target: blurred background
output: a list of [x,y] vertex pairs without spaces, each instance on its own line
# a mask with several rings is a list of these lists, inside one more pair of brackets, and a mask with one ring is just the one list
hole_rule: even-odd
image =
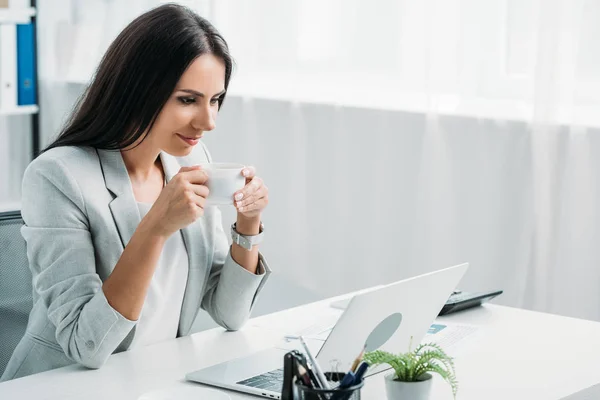
[[[460,287],[470,291],[504,289],[496,303],[600,321],[600,40],[600,2],[590,0],[288,0],[179,0],[211,21],[227,39],[237,65],[215,130],[204,137],[215,160],[253,164],[269,187],[271,202],[264,216],[267,237],[262,249],[274,272],[255,310],[257,315],[370,286],[389,282],[465,262],[472,264]],[[78,96],[83,92],[106,48],[126,24],[143,12],[164,2],[155,0],[37,0],[40,129],[42,147],[58,133]],[[22,173],[31,160],[30,118],[0,114],[0,208],[19,203]],[[233,221],[235,211],[223,208],[225,227]],[[199,328],[213,326],[207,318],[197,322]]]

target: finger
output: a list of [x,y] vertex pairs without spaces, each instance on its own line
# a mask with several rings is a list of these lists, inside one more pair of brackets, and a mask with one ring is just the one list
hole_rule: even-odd
[[188,199],[200,209],[204,209],[206,200],[206,196],[197,195],[196,193],[192,192],[187,195]]
[[268,190],[265,185],[261,189],[252,195],[247,199],[241,202],[236,202],[236,207],[239,212],[246,212],[250,210],[254,210],[257,209],[253,206],[256,204],[264,208],[268,202]]
[[205,207],[206,198],[202,196],[195,196],[195,203],[199,208],[204,209]]
[[260,189],[261,186],[263,186],[263,183],[261,179],[255,176],[248,184],[246,184],[244,188],[234,194],[234,198],[236,201],[240,201],[248,197]]
[[256,171],[254,167],[251,166],[247,166],[243,168],[241,172],[243,176],[247,178],[247,179],[251,179],[255,177]]
[[259,188],[253,193],[246,197],[242,200],[240,201],[236,201],[236,206],[239,210],[239,207],[245,207],[261,199],[267,195],[268,193],[268,189],[263,185]]
[[193,184],[197,184],[201,185],[204,184],[208,181],[208,177],[207,173],[200,168],[180,173],[183,179]]
[[186,172],[196,170],[202,169],[200,165],[193,165],[195,166],[190,166],[182,167],[180,168],[179,173]]
[[196,195],[193,191],[188,191],[183,194],[185,203],[189,207],[191,212],[195,213],[195,220],[204,215],[204,208],[206,199],[204,197]]
[[191,183],[191,188],[195,195],[201,197],[205,199],[208,197],[209,191],[208,187],[204,185],[192,184]]
[[262,210],[267,206],[268,202],[268,197],[263,197],[257,201],[239,209],[237,210],[241,213],[246,213],[259,210]]

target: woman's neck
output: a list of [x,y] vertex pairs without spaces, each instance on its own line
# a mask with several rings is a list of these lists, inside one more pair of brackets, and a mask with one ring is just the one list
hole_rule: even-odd
[[121,152],[124,162],[131,180],[139,182],[145,182],[152,178],[157,173],[157,167],[162,175],[162,169],[159,156],[161,150],[153,147],[150,140],[146,139],[136,146],[129,149],[123,150]]

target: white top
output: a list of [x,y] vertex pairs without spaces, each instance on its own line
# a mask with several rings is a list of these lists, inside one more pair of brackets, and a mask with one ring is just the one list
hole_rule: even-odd
[[[188,274],[189,262],[181,231],[179,231],[167,239],[160,257],[148,290],[142,311],[137,323],[136,333],[131,345],[130,349],[144,346],[170,339],[176,338],[181,310]],[[137,203],[141,218],[143,218],[151,208],[152,204],[144,203]]]

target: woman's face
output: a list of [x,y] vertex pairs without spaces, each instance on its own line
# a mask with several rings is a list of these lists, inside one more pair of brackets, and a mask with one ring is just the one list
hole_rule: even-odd
[[160,149],[173,156],[184,156],[189,154],[206,131],[210,131],[215,128],[219,99],[225,92],[225,65],[223,61],[211,54],[204,54],[196,59],[182,75],[174,91],[159,114],[156,121],[147,138]]

